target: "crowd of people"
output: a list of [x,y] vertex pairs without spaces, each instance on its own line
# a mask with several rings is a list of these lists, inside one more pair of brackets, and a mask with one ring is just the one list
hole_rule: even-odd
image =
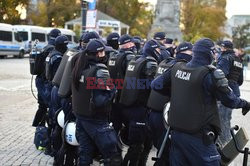
[[[225,40],[216,45],[211,39],[203,38],[193,44],[185,41],[177,45],[163,32],[156,32],[151,40],[144,41],[138,36],[133,37],[128,34],[120,35],[116,33],[110,33],[104,41],[96,32],[87,32],[82,34],[78,48],[67,49],[68,40],[66,36],[62,35],[58,29],[52,29],[49,35],[50,39],[48,44],[41,53],[36,55],[32,74],[36,76],[36,85],[38,93],[38,108],[32,125],[38,128],[42,126],[48,136],[44,145],[46,155],[54,156],[54,165],[62,165],[69,166],[73,165],[88,166],[93,163],[94,159],[107,166],[146,166],[149,154],[153,146],[157,149],[158,154],[164,141],[165,135],[169,130],[170,132],[160,157],[156,159],[154,166],[205,165],[220,165],[221,158],[216,145],[223,148],[231,138],[229,133],[232,108],[242,108],[242,115],[246,114],[250,108],[250,102],[240,98],[239,86],[243,83],[243,67],[241,58],[235,54],[232,41]],[[167,119],[162,115],[167,104],[170,104]],[[129,147],[124,155],[124,145]],[[69,129],[69,124],[74,127]]]

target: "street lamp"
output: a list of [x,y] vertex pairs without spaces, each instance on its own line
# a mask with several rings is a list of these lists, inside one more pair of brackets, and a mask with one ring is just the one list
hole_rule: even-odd
[[82,13],[81,11],[82,19],[82,34],[85,32],[86,28],[86,22],[87,10],[88,2],[86,0],[82,0],[81,7],[81,9]]
[[82,35],[86,30],[86,23],[87,15],[88,3],[92,3],[95,1],[93,0],[82,0],[81,7],[81,9],[82,13],[81,11],[82,19]]

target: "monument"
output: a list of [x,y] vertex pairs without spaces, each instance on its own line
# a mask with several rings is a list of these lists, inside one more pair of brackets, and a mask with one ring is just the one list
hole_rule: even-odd
[[158,0],[156,5],[155,16],[150,32],[151,37],[156,32],[162,31],[165,32],[167,37],[170,38],[174,39],[178,39],[178,41],[182,41],[182,36],[179,25],[180,25],[180,0]]

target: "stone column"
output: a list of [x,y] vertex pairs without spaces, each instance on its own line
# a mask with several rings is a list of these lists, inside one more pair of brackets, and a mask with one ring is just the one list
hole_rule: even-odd
[[152,37],[155,32],[161,31],[165,32],[168,38],[177,39],[179,40],[177,41],[182,41],[182,36],[179,25],[180,25],[180,0],[158,0],[157,3],[155,13],[155,17],[148,37]]

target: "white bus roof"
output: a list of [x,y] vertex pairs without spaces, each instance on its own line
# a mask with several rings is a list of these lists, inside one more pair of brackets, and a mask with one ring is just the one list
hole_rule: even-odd
[[[60,30],[62,34],[66,35],[70,35],[75,36],[75,32],[72,31],[72,30],[60,28],[56,28]],[[54,30],[54,27],[45,27],[45,30],[46,28],[48,35],[53,28]]]
[[15,27],[17,31],[29,31],[33,32],[46,33],[47,32],[45,28],[37,26],[29,25],[14,25],[14,27]]
[[71,31],[73,30],[59,28],[59,30],[60,30],[62,34],[68,35],[72,35],[75,36],[75,32]]
[[14,27],[12,27],[14,26],[10,24],[0,23],[0,30],[8,31],[12,31]]

